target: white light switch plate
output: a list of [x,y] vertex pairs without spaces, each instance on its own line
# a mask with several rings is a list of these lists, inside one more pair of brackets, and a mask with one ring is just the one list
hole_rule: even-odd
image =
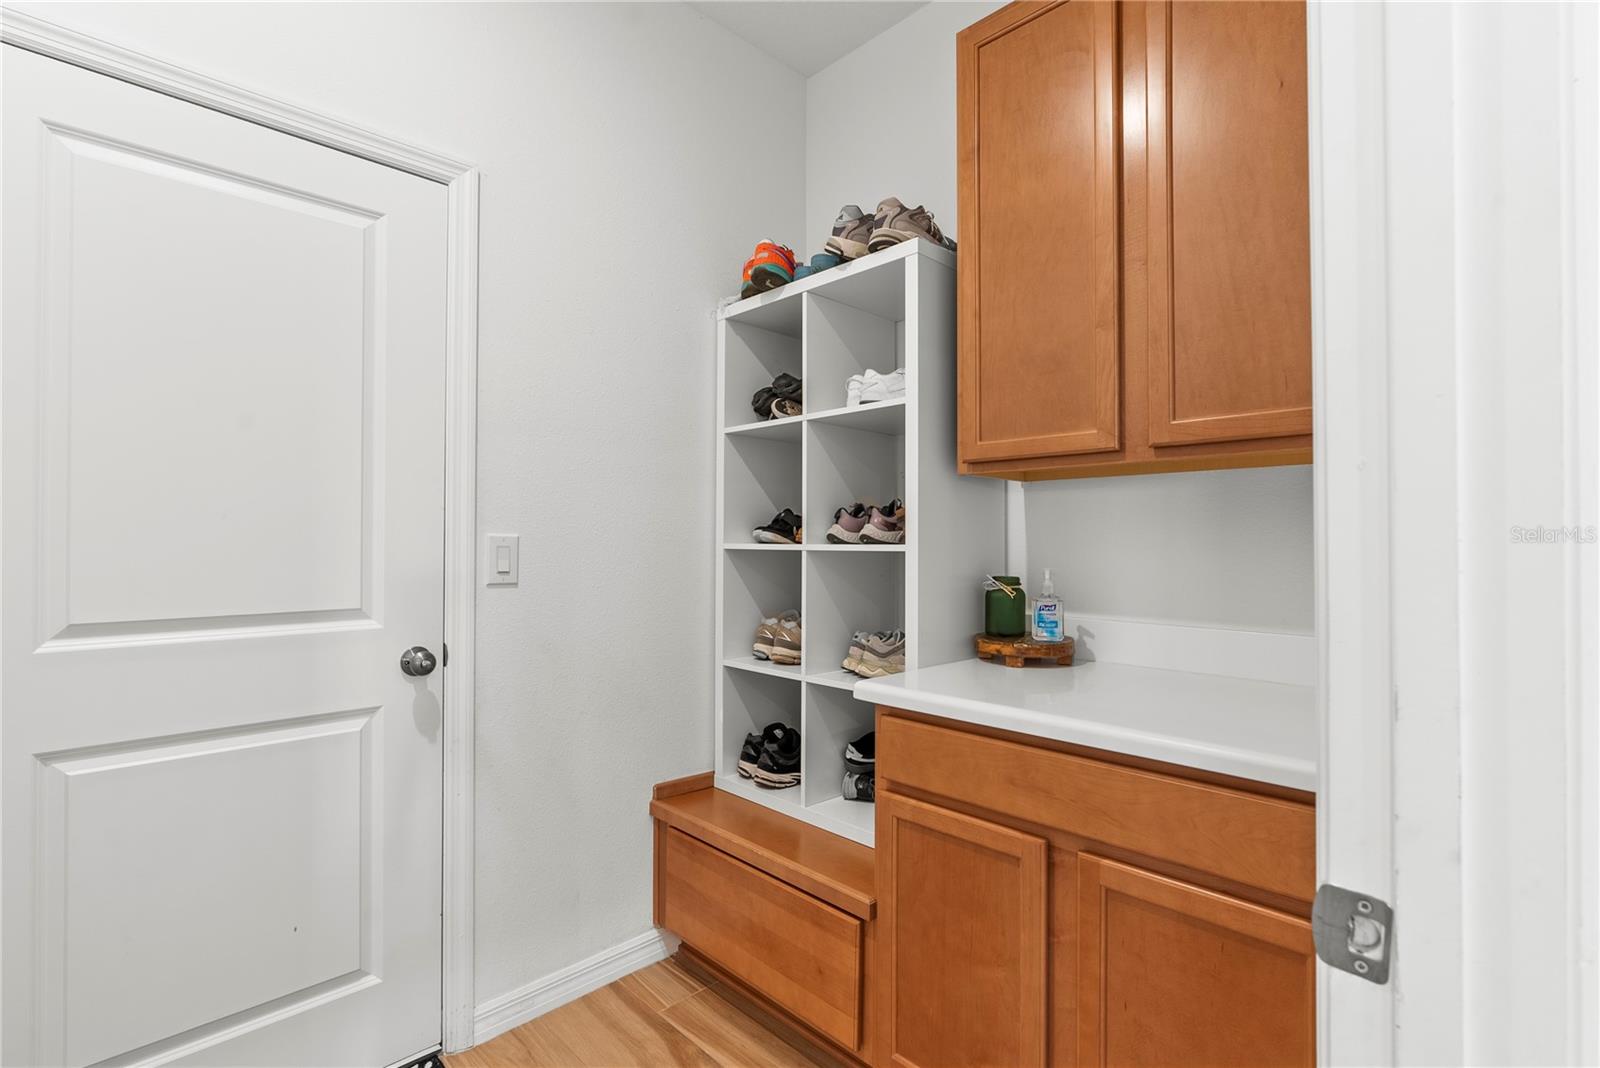
[[484,582],[486,586],[502,586],[517,585],[519,566],[519,534],[490,534],[485,537]]

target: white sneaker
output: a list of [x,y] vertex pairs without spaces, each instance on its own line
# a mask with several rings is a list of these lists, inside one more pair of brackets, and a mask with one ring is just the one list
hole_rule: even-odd
[[904,369],[897,369],[887,374],[883,374],[870,370],[865,373],[859,392],[858,404],[872,403],[904,398],[906,389]]
[[851,375],[847,381],[847,396],[846,407],[857,407],[861,402],[861,394],[865,379],[863,375]]

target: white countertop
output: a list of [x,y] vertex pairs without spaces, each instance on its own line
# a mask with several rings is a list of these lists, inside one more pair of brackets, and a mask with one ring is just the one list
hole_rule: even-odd
[[1016,669],[974,659],[858,682],[853,691],[858,699],[970,723],[1313,792],[1317,786],[1317,734],[1314,687],[1098,662],[1066,667],[1033,666]]

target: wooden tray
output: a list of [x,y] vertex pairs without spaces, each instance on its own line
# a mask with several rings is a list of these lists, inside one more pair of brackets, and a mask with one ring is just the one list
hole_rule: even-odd
[[986,660],[998,660],[1008,667],[1023,667],[1028,660],[1051,662],[1059,666],[1069,666],[1073,664],[1075,645],[1074,639],[1069,637],[1058,643],[1038,642],[1026,637],[1008,638],[979,634],[973,636],[978,658]]

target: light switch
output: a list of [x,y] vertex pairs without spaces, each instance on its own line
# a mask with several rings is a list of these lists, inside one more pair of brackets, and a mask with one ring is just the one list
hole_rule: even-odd
[[519,534],[489,534],[486,539],[485,568],[485,585],[492,586],[517,585],[518,581],[519,553]]

